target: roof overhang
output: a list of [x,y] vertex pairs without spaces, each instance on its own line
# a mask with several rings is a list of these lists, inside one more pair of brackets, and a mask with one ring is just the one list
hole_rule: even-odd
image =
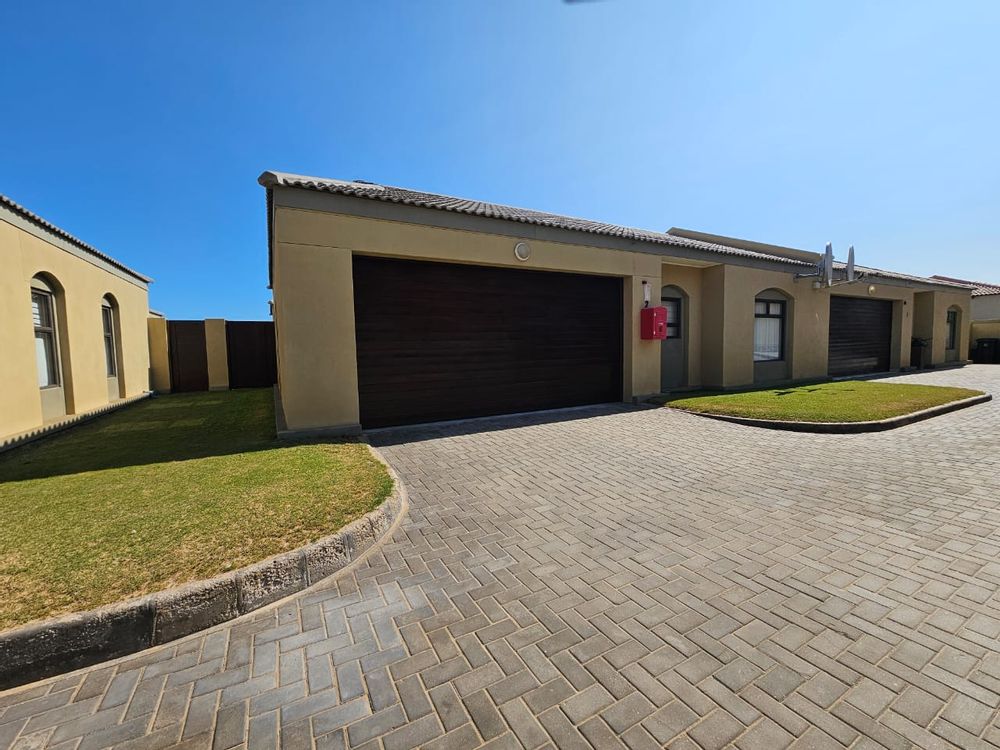
[[0,195],[0,219],[5,221],[45,241],[102,269],[142,287],[146,288],[154,280],[132,269],[92,246],[86,243],[30,211],[6,196]]

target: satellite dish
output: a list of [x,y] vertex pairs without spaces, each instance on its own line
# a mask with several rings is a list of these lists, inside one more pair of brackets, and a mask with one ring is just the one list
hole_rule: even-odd
[[825,252],[821,266],[821,275],[826,286],[832,286],[833,282],[833,273],[834,269],[833,264],[834,260],[832,243],[827,242]]
[[849,248],[847,267],[847,282],[853,282],[856,280],[855,263],[855,250],[853,244]]

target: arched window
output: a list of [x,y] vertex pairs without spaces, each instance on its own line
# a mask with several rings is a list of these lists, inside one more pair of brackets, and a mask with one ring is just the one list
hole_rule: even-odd
[[55,298],[56,288],[43,277],[35,277],[31,283],[31,301],[35,340],[35,349],[39,388],[58,388],[62,382]]
[[769,296],[755,298],[754,343],[754,362],[784,361],[786,355],[785,348],[785,333],[787,313],[787,304],[785,300],[769,294]]
[[101,309],[106,368],[107,378],[117,377],[118,373],[117,352],[118,348],[115,333],[115,309],[113,298],[106,296],[102,299],[102,305]]

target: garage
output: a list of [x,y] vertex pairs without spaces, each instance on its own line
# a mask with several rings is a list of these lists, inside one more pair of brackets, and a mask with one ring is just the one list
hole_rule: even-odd
[[855,297],[831,296],[830,302],[829,355],[828,371],[830,376],[840,376],[884,372],[890,370],[893,305],[892,301]]
[[394,259],[354,255],[353,274],[360,422],[366,428],[466,418],[619,401],[622,397],[622,279],[614,277]]

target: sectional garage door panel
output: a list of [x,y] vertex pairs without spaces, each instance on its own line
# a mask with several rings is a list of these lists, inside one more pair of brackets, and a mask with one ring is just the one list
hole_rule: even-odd
[[619,278],[354,256],[354,292],[361,424],[372,427],[474,417],[622,400],[622,284]]
[[883,372],[890,370],[890,358],[893,310],[891,301],[849,297],[831,296],[830,303],[829,359],[829,375],[837,376]]

